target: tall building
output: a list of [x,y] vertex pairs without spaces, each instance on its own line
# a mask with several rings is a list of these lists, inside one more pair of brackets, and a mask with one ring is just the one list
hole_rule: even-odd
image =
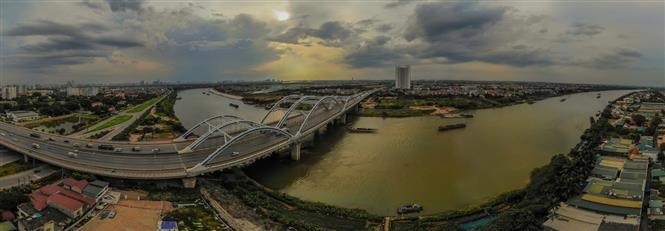
[[2,99],[6,100],[10,100],[16,98],[17,96],[17,87],[15,86],[3,86],[1,89],[1,95]]
[[410,70],[410,66],[408,65],[404,65],[402,66],[396,66],[395,73],[396,77],[395,88],[400,89],[410,89],[411,87]]

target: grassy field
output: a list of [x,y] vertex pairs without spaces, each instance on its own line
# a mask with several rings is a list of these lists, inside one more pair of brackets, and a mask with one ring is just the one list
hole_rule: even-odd
[[97,127],[89,132],[90,133],[98,131],[117,125],[125,122],[131,119],[132,117],[132,115],[119,115],[101,125],[102,126]]
[[184,225],[177,228],[184,230],[222,230],[221,224],[215,220],[213,215],[208,211],[203,208],[199,207],[192,207],[188,208],[181,208],[170,212],[165,215],[164,220],[174,220],[182,222]]
[[22,161],[18,161],[2,166],[0,166],[0,177],[11,175],[20,172],[30,169],[30,166]]
[[140,112],[157,103],[161,98],[162,97],[157,97],[146,101],[127,110],[126,112],[131,113],[135,113]]

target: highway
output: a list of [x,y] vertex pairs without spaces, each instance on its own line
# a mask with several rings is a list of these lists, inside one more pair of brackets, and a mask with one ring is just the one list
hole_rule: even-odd
[[8,176],[0,177],[0,190],[11,188],[16,186],[28,184],[34,181],[41,179],[57,172],[57,170],[50,166],[44,165],[36,168],[13,174]]
[[[203,172],[192,172],[191,168],[200,163],[221,146],[225,143],[224,136],[217,136],[207,139],[200,147],[187,154],[177,153],[195,140],[190,139],[182,141],[160,142],[117,142],[81,139],[44,133],[5,123],[0,123],[0,145],[50,164],[77,171],[112,177],[134,179],[168,179],[188,177],[209,172],[251,163],[257,159],[265,157],[278,150],[289,147],[292,142],[300,142],[292,137],[288,137],[275,132],[259,132],[250,134],[236,142],[230,143],[227,149],[208,162]],[[374,91],[353,100],[347,105],[337,104],[333,108],[313,111],[308,121],[303,128],[301,138],[316,130],[352,108],[363,98]],[[285,124],[289,131],[298,131],[305,118],[302,114],[289,117]],[[103,144],[112,145],[119,150],[101,150],[97,147]],[[141,151],[131,151],[135,147],[139,147]],[[30,134],[39,134],[39,137],[34,137]]]

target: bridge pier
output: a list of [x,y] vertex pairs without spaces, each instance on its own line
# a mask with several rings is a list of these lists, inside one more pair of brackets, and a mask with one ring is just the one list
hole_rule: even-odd
[[293,143],[291,149],[291,155],[290,155],[292,160],[296,161],[300,160],[301,153],[301,149],[302,143]]
[[29,156],[24,154],[24,161],[25,163],[29,163]]
[[185,188],[195,188],[196,186],[197,178],[195,177],[191,177],[187,178],[183,178],[182,181]]
[[343,126],[344,125],[347,123],[347,113],[343,113],[340,117],[340,122]]

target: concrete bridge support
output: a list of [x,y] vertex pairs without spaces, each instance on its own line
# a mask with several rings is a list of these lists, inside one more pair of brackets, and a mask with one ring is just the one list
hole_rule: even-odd
[[24,161],[25,163],[29,163],[29,158],[30,160],[29,156],[24,154]]
[[293,143],[291,149],[291,159],[295,161],[296,161],[300,160],[301,152],[302,143]]
[[347,113],[343,113],[340,117],[340,122],[343,126],[344,125],[347,123]]

